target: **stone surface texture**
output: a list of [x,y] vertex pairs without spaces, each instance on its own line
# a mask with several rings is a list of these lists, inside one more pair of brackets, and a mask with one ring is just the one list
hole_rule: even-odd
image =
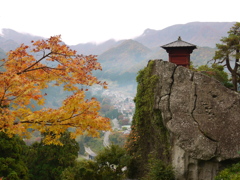
[[153,73],[159,77],[154,96],[155,101],[154,108],[161,110],[164,123],[171,136],[171,144],[172,164],[175,169],[177,180],[213,180],[218,171],[225,166],[226,162],[233,162],[240,159],[240,130],[240,94],[225,87],[218,81],[205,75],[180,66],[161,60],[154,60],[155,63]]

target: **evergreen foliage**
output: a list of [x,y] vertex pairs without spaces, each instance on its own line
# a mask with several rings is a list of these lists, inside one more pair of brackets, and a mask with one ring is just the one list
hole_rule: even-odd
[[144,177],[142,180],[174,180],[174,173],[173,169],[170,165],[166,165],[162,160],[158,159],[150,158],[148,164],[148,172]]
[[237,163],[233,165],[232,166],[221,171],[215,178],[215,180],[239,180],[240,178],[240,163]]
[[224,71],[224,66],[217,64],[212,64],[210,68],[208,65],[203,65],[198,67],[196,70],[201,72],[202,73],[206,75],[214,78],[219,81],[225,86],[229,88],[233,87],[232,83],[229,82],[228,74]]
[[238,87],[237,86],[239,82],[240,75],[239,71],[240,63],[239,61],[240,57],[240,22],[238,22],[233,25],[233,27],[229,30],[228,35],[228,37],[223,37],[221,40],[222,43],[220,44],[216,44],[217,50],[213,59],[214,59],[216,63],[219,63],[225,65],[231,74],[232,78],[232,82],[234,90],[237,91]]
[[95,161],[89,160],[85,160],[78,162],[72,167],[65,169],[61,176],[61,180],[85,180],[89,179],[94,180],[121,180],[125,178],[125,174],[124,167],[127,167],[129,162],[129,157],[124,149],[117,145],[112,145],[109,147],[107,147],[96,156]]
[[28,169],[24,161],[25,161],[26,154],[28,150],[27,148],[28,148],[25,144],[18,136],[14,136],[11,138],[7,136],[4,132],[0,132],[0,177],[3,177],[3,180],[28,180],[28,176],[29,174]]
[[75,164],[73,167],[69,167],[64,170],[61,175],[61,180],[88,180],[86,179],[93,180],[100,180],[100,176],[101,177],[97,172],[98,170],[98,166],[96,162],[91,160],[82,160],[84,161],[75,162]]
[[101,152],[96,156],[96,161],[99,167],[100,167],[99,172],[101,175],[103,180],[107,179],[112,180],[120,180],[124,178],[125,173],[123,170],[124,167],[127,167],[129,159],[129,157],[124,149],[117,145],[112,145],[109,147],[107,147]]
[[63,145],[46,145],[42,142],[40,143],[36,143],[31,146],[29,156],[28,165],[31,175],[31,179],[34,180],[59,180],[61,174],[64,169],[70,166],[74,166],[74,162],[78,155],[79,147],[79,146],[75,140],[70,138],[70,134],[69,132],[65,132],[60,139],[60,140]]

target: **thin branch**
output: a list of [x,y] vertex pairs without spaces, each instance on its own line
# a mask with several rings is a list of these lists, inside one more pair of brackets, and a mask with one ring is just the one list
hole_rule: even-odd
[[[66,70],[64,69],[53,68],[46,66],[42,66],[44,67],[40,67],[28,70],[25,70],[25,72],[35,71],[36,70],[43,69],[47,69],[60,70]],[[16,73],[19,75],[23,73],[24,72],[19,72],[21,73]]]
[[74,108],[72,115],[68,118],[60,120],[57,121],[61,123],[63,122],[71,119],[72,119],[85,113],[90,107],[89,105],[88,107],[81,112],[81,113],[73,115],[75,110]]
[[26,72],[30,70],[29,69],[36,65],[37,64],[44,59],[49,56],[52,52],[48,53],[47,55],[45,55],[34,63],[30,66],[26,68],[26,69],[21,72],[17,73],[18,75]]

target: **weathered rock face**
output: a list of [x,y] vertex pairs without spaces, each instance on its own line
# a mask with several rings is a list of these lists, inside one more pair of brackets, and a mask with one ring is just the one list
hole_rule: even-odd
[[181,180],[211,180],[222,167],[224,167],[225,163],[233,160],[240,159],[240,131],[240,94],[228,89],[215,80],[198,72],[194,72],[188,69],[165,61],[155,60],[153,73],[159,77],[155,92],[155,99],[154,108],[159,109],[162,113],[163,122],[171,136],[171,144],[172,164],[176,171],[176,179]]

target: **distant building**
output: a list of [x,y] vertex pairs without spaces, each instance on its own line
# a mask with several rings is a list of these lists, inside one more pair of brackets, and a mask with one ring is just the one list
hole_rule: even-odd
[[169,54],[169,61],[178,65],[180,65],[189,68],[190,66],[190,55],[193,51],[193,50],[197,48],[196,45],[194,45],[184,41],[183,42],[180,36],[179,36],[178,40],[162,46],[161,47],[166,50]]

